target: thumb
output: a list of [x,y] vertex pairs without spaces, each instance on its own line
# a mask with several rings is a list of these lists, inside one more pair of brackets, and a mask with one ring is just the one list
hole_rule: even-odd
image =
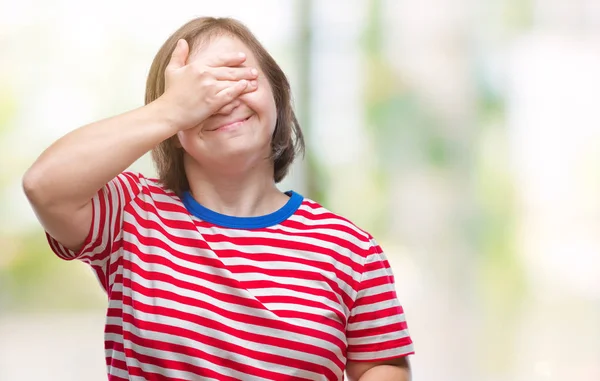
[[172,53],[171,58],[168,65],[168,68],[173,69],[177,69],[182,67],[186,65],[187,60],[189,51],[189,47],[185,39],[179,39]]

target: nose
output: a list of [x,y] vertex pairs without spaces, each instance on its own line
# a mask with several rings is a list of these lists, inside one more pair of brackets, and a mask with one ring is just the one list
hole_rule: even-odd
[[215,114],[220,115],[228,115],[232,113],[236,108],[240,106],[241,103],[240,100],[235,100],[230,103],[224,106],[215,113]]

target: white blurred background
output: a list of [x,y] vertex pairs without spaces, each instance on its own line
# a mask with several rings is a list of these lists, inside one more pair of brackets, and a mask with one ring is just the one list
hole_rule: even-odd
[[[290,76],[301,122],[308,137],[309,153],[281,186],[294,189],[344,215],[376,236],[391,259],[417,353],[412,359],[415,381],[600,381],[600,112],[600,0],[490,0],[475,2],[460,0],[327,0],[184,1],[152,2],[142,0],[87,2],[72,0],[0,0],[0,380],[105,380],[103,333],[105,299],[91,273],[83,264],[62,262],[52,255],[20,188],[21,176],[41,151],[57,138],[79,126],[142,105],[146,75],[153,57],[168,35],[195,16],[232,16],[247,24]],[[145,156],[133,166],[149,175],[155,173],[149,158]]]

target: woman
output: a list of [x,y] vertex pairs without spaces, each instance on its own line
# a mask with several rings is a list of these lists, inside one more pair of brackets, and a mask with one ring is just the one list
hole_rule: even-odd
[[[346,373],[349,380],[408,380],[410,375],[407,357],[413,351],[402,309],[395,294],[392,274],[384,254],[371,236],[346,220],[294,192],[281,193],[275,185],[284,177],[297,152],[304,148],[303,137],[291,105],[290,85],[281,69],[246,27],[232,19],[198,18],[181,27],[163,44],[152,65],[146,87],[146,105],[121,115],[84,126],[59,139],[42,154],[24,176],[23,187],[46,233],[52,250],[64,260],[78,259],[91,265],[109,298],[104,340],[109,380],[257,380],[341,380]],[[151,149],[160,179],[151,179],[125,169]]]

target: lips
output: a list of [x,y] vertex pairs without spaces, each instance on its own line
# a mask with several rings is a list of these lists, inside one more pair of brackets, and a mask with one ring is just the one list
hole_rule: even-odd
[[221,124],[214,128],[212,128],[207,131],[216,131],[218,130],[230,128],[235,126],[235,125],[243,123],[249,119],[251,117],[244,117],[246,118],[242,118],[232,119]]

